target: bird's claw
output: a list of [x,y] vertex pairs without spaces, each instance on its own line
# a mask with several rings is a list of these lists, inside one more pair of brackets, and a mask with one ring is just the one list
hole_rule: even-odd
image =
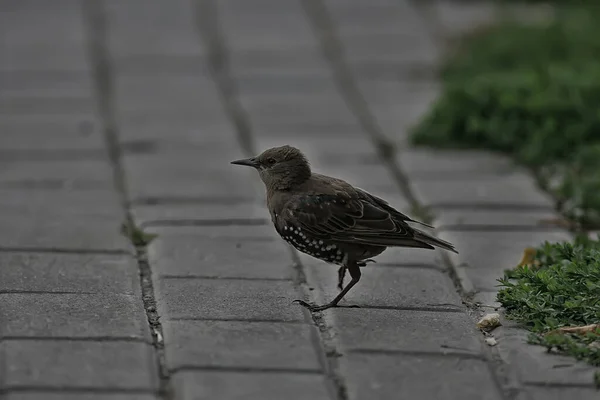
[[331,304],[327,304],[319,306],[317,305],[308,303],[302,300],[295,300],[291,303],[297,303],[304,307],[310,311],[312,312],[316,312],[325,310],[329,308],[336,307],[336,306]]

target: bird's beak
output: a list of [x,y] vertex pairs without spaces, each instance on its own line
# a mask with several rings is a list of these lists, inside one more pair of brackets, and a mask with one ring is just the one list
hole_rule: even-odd
[[256,168],[259,165],[254,157],[253,158],[243,159],[232,161],[231,160],[231,164],[246,166],[248,166]]

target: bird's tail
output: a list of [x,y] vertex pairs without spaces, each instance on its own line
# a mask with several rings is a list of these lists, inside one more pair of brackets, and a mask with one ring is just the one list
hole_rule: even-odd
[[455,249],[454,245],[449,242],[440,239],[430,235],[426,233],[416,229],[414,229],[414,238],[419,241],[433,246],[439,247],[446,250],[451,251],[457,254],[459,252]]

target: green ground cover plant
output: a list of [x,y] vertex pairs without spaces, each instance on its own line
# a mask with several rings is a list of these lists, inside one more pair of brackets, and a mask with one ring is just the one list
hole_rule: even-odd
[[[556,351],[568,354],[596,366],[600,366],[600,242],[580,237],[572,243],[546,243],[536,250],[534,262],[528,265],[519,266],[515,269],[506,271],[503,278],[498,279],[502,288],[498,294],[498,300],[505,308],[507,317],[525,325],[531,332],[529,342],[547,347],[549,351]],[[588,327],[578,332],[564,332],[565,327]]]

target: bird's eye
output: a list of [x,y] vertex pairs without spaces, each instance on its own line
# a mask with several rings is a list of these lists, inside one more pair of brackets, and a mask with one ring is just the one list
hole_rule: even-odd
[[276,160],[273,158],[269,158],[265,161],[267,161],[267,164],[272,165],[276,163]]

